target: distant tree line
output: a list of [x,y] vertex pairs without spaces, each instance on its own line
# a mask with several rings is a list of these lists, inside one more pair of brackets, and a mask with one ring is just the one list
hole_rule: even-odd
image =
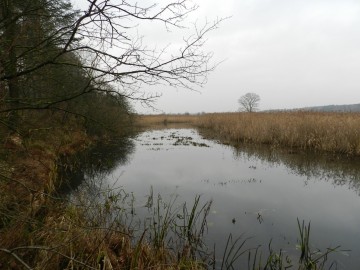
[[311,107],[307,107],[300,109],[303,110],[315,111],[332,112],[360,112],[360,104],[350,104],[346,105],[330,105]]

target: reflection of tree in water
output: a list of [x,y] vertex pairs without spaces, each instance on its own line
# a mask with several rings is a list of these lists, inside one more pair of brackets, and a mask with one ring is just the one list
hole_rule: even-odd
[[110,142],[98,143],[91,148],[75,156],[63,160],[62,170],[60,176],[63,180],[63,184],[59,193],[61,197],[65,199],[68,204],[77,209],[78,213],[83,213],[87,223],[98,228],[102,228],[106,230],[122,231],[126,232],[132,228],[135,228],[139,223],[134,214],[134,199],[131,193],[126,193],[122,187],[109,186],[109,182],[107,178],[117,167],[128,162],[135,149],[135,145],[132,139],[124,137]]
[[62,169],[60,174],[63,184],[61,191],[61,193],[67,193],[75,189],[87,179],[102,179],[119,165],[126,164],[129,160],[130,155],[134,152],[135,146],[134,142],[130,138],[125,137],[105,143],[99,143],[90,149],[70,158],[67,158],[62,161]]
[[241,158],[245,159],[256,158],[262,161],[275,165],[285,165],[291,172],[301,176],[305,176],[307,180],[314,179],[329,181],[331,181],[333,185],[340,186],[347,185],[358,194],[360,195],[360,158],[349,158],[345,156],[334,155],[326,153],[322,153],[296,152],[292,150],[276,149],[269,147],[250,145],[241,145],[234,149],[234,154],[236,158]]

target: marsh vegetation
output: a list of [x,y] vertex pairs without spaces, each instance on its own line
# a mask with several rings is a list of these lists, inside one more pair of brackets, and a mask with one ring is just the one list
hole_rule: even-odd
[[[222,19],[194,25],[193,33],[186,37],[174,33],[179,40],[162,48],[160,44],[168,41],[143,38],[142,30],[159,25],[165,33],[185,29],[187,15],[198,9],[191,1],[140,3],[87,0],[80,10],[75,10],[68,0],[7,0],[0,3],[0,198],[0,269],[254,269],[321,269],[335,266],[342,270],[360,266],[359,258],[354,256],[347,260],[340,256],[339,243],[359,254],[359,239],[357,207],[359,191],[358,157],[360,153],[359,138],[359,114],[298,112],[294,113],[238,113],[171,116],[136,116],[136,126],[142,129],[134,132],[134,114],[130,99],[151,106],[157,95],[141,91],[159,85],[192,89],[205,84],[208,74],[217,65],[211,61],[213,54],[203,50],[208,33],[217,28]],[[168,130],[173,124],[196,127],[224,143],[219,144],[199,136],[196,130]],[[330,153],[331,161],[309,156],[299,158],[296,154],[304,151],[310,155],[314,153]],[[155,124],[162,126],[160,131],[142,132]],[[310,224],[303,221],[312,219],[311,232],[315,226],[315,235],[310,241]],[[270,146],[262,150],[257,149],[258,144]],[[314,248],[311,243],[318,244],[323,252]],[[223,144],[238,145],[234,149]],[[273,152],[281,148],[287,151]]]
[[150,126],[156,124],[167,124],[176,123],[189,124],[201,128],[210,130],[213,134],[217,134],[223,141],[234,144],[245,143],[264,144],[276,147],[283,147],[291,151],[305,151],[324,152],[354,156],[360,156],[360,138],[359,134],[360,126],[360,113],[331,113],[302,111],[294,112],[234,113],[219,113],[195,115],[160,115],[138,116],[136,121],[141,125]]

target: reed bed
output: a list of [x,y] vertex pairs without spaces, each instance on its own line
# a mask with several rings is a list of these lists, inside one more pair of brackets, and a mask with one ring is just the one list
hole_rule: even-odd
[[360,155],[360,113],[333,113],[311,112],[278,112],[276,113],[237,113],[209,114],[199,117],[196,124],[199,127],[210,129],[224,138],[236,143],[245,142],[263,144],[308,150],[333,152],[356,156]]
[[[70,202],[59,198],[49,197],[46,205],[43,205],[43,212],[31,218],[22,216],[20,222],[14,226],[6,228],[0,239],[0,269],[93,269],[97,270],[116,269],[141,270],[145,269],[164,270],[186,269],[195,270],[205,270],[208,263],[209,257],[201,257],[197,254],[202,245],[202,236],[206,227],[206,218],[210,209],[211,202],[202,203],[199,196],[195,197],[194,204],[175,204],[175,199],[170,201],[164,201],[160,196],[151,198],[151,203],[145,207],[153,216],[149,223],[137,220],[133,203],[133,198],[123,190],[98,190],[99,195],[89,194],[89,190],[93,191],[100,187],[92,186],[77,195]],[[49,212],[51,216],[44,213]]]
[[295,112],[269,112],[247,113],[216,113],[197,115],[156,115],[142,116],[137,118],[137,124],[145,126],[174,123],[190,124],[196,127],[207,129],[217,135],[221,140],[233,143],[246,143],[267,144],[273,146],[277,146],[286,147],[292,149],[310,150],[318,152],[323,151],[340,154],[345,154],[351,156],[360,156],[360,113],[320,112],[299,111]]
[[160,114],[156,115],[138,115],[135,119],[135,124],[136,126],[147,127],[157,125],[179,124],[194,124],[197,120],[197,116],[185,114],[181,115],[175,115]]

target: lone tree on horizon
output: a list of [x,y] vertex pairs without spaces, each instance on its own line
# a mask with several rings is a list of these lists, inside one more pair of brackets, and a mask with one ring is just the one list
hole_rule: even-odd
[[254,112],[258,110],[260,100],[260,96],[255,93],[247,93],[239,98],[238,103],[239,101],[240,106],[239,110],[241,111],[250,112]]

